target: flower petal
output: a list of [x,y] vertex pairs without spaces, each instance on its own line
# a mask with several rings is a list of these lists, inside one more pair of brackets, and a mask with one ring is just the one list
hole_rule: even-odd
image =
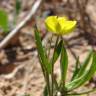
[[61,34],[67,34],[71,32],[75,29],[76,25],[77,22],[75,21],[65,21],[63,25],[62,26]]
[[[58,31],[59,33],[62,31],[63,24],[65,23],[66,20],[68,20],[68,18],[67,17],[58,17],[57,21],[58,20],[58,26],[56,28],[58,28]],[[59,27],[59,28],[58,27]]]
[[45,24],[49,32],[50,31],[54,33],[56,33],[56,28],[58,23],[57,18],[57,16],[50,16],[45,20]]
[[58,17],[58,22],[61,24],[63,24],[64,20],[65,21],[69,19],[65,16],[63,17]]

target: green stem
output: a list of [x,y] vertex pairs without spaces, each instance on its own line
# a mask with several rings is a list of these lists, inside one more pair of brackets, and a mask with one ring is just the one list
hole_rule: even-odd
[[50,83],[49,78],[50,80],[48,73],[46,73],[46,79],[47,87],[49,95],[50,96],[51,96],[51,92]]
[[45,68],[42,64],[42,62],[39,55],[39,59],[41,67],[45,81],[47,85],[47,89],[49,94],[49,96],[51,96],[50,85],[48,72],[45,70],[47,70],[46,67]]
[[[52,89],[51,92],[52,90],[52,95],[50,96],[53,96],[54,82],[54,68],[53,59],[52,62],[52,69],[51,73],[52,85]],[[54,51],[55,53],[55,50],[57,46],[59,39],[59,35],[56,40],[55,45]],[[54,53],[53,53],[53,54],[54,54]]]
[[52,42],[53,34],[52,35],[49,41],[49,45],[48,54],[48,58],[50,55],[50,51]]

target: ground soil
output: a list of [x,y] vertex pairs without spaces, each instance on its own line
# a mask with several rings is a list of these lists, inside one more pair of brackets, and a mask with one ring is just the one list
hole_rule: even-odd
[[[25,27],[20,30],[20,34],[16,37],[20,39],[15,43],[13,43],[9,45],[4,49],[0,51],[0,96],[23,96],[26,94],[30,94],[30,96],[42,96],[43,89],[45,84],[38,59],[38,57],[34,39],[34,32],[32,27],[34,23],[34,18],[36,21],[38,26],[41,31],[41,33],[43,40],[42,40],[47,47],[48,43],[48,40],[52,34],[50,33],[46,33],[46,31],[44,25],[44,19],[49,13],[47,12],[50,12],[50,14],[58,14],[62,16],[62,15],[66,15],[62,8],[66,2],[68,0],[55,0],[57,1],[53,0],[53,2],[50,0],[51,1],[42,5],[45,8],[41,8],[37,13],[36,18],[34,17]],[[95,51],[95,44],[94,45],[90,44],[89,45],[89,40],[84,37],[86,36],[80,35],[80,30],[81,29],[77,28],[74,33],[70,34],[71,35],[64,36],[64,39],[70,43],[68,44],[70,45],[66,46],[69,58],[69,64],[67,80],[68,81],[71,79],[69,78],[72,74],[72,72],[74,67],[75,59],[75,55],[76,57],[78,56],[80,57],[80,61],[83,62],[87,55],[90,49],[94,48]],[[10,24],[11,24],[13,19],[14,13],[15,0],[0,0],[0,7],[7,11],[8,13]],[[26,2],[26,0],[22,0],[22,7],[20,15],[18,17],[17,24],[23,20],[24,18],[28,13],[34,1],[35,0],[30,0]],[[89,2],[86,8],[86,12],[88,12],[90,18],[96,23],[95,20],[96,11],[95,4],[96,6],[95,0],[89,0]],[[54,72],[57,76],[58,78],[60,73],[59,66],[59,59],[58,59],[55,65],[55,72]],[[86,86],[79,89],[77,90],[81,91],[92,86],[92,87],[96,85],[95,84],[93,81],[91,84],[87,83]],[[90,94],[86,96],[96,96],[96,92],[94,94]],[[52,43],[53,45],[56,39],[54,36]],[[61,8],[58,10],[53,10],[56,8]],[[94,24],[93,26],[95,29],[95,25],[93,22],[92,24]],[[96,42],[95,41],[95,39],[94,39],[92,42]],[[54,4],[55,7],[54,8],[52,4]],[[63,2],[63,5],[62,3],[59,2]],[[2,38],[2,33],[1,36]],[[91,11],[91,15],[90,13]],[[41,24],[42,22],[42,26]]]

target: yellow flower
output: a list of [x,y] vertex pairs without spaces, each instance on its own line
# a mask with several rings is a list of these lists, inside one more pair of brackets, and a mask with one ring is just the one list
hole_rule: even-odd
[[50,16],[46,18],[45,23],[47,30],[52,32],[58,35],[62,35],[67,34],[71,32],[75,29],[76,25],[76,23],[78,22],[69,20],[65,17],[60,17],[54,16]]

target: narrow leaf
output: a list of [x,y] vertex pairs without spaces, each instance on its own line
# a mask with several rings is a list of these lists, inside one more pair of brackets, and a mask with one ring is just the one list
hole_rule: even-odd
[[49,73],[51,73],[51,63],[50,65],[48,58],[47,57],[46,50],[45,52],[43,45],[42,47],[42,42],[40,37],[40,33],[35,25],[35,38],[38,52],[40,60],[41,60],[43,65],[47,70],[45,70]]
[[21,7],[21,3],[20,0],[16,0],[16,6],[15,7],[16,11],[16,15],[18,15],[20,11]]
[[78,56],[75,66],[75,71],[74,69],[73,75],[71,80],[72,82],[77,75],[80,69],[80,65],[79,58]]
[[51,61],[53,65],[55,63],[59,56],[62,48],[62,39],[56,47],[54,51],[54,53]]
[[80,71],[79,69],[78,76],[76,77],[80,77],[84,72],[84,69],[85,71],[87,67],[91,58],[93,52],[92,49],[84,62],[81,66]]
[[[78,96],[80,95],[80,96],[83,96],[84,95],[84,96],[87,96],[87,94],[92,93],[92,92],[96,92],[96,88],[90,89],[82,92],[79,92],[77,93],[77,92],[72,92],[72,93],[68,94],[69,96],[77,96],[78,95]],[[85,95],[86,94],[86,95]]]
[[92,63],[90,67],[87,71],[84,71],[84,74],[80,77],[69,84],[69,86],[70,88],[68,89],[72,90],[79,87],[84,84],[86,83],[86,81],[90,80],[94,74],[96,70],[96,53],[93,53],[93,58]]
[[48,92],[47,85],[46,85],[43,92],[43,96],[48,96]]
[[61,74],[61,82],[63,83],[63,87],[64,87],[67,73],[68,62],[68,58],[66,50],[64,46],[64,43],[62,43],[62,47],[61,54],[60,62]]
[[8,32],[8,17],[7,13],[3,10],[0,10],[0,27],[5,31],[3,32]]

